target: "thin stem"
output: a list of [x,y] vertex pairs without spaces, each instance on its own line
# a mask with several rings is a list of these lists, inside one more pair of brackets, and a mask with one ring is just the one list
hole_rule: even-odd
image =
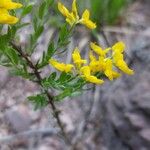
[[103,37],[105,41],[107,46],[109,47],[110,45],[110,43],[106,35],[105,36],[105,32],[103,30],[99,31],[101,32],[101,34]]
[[63,124],[61,121],[60,117],[59,113],[60,115],[60,111],[57,108],[54,102],[53,96],[48,92],[49,91],[45,89],[42,84],[42,78],[36,65],[34,65],[30,58],[29,58],[27,54],[22,51],[21,47],[16,45],[16,44],[12,42],[10,43],[14,50],[16,50],[23,59],[25,59],[28,65],[33,71],[33,72],[37,79],[37,81],[39,85],[42,89],[44,89],[45,94],[47,95],[48,101],[48,105],[49,103],[52,109],[53,113],[53,114],[57,121],[57,123],[59,127],[61,130],[62,134],[64,137],[67,144],[71,144],[70,140],[67,135]]

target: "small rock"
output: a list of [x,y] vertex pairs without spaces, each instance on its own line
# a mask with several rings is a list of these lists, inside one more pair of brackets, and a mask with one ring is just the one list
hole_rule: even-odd
[[31,122],[30,116],[29,115],[26,109],[22,107],[22,109],[18,110],[8,110],[5,114],[5,118],[6,120],[10,125],[13,131],[17,132],[21,132],[29,129]]
[[143,115],[131,113],[126,113],[125,115],[128,120],[129,118],[129,121],[134,128],[136,128],[140,129],[144,128],[148,126],[148,122],[147,124],[146,120]]
[[150,128],[148,129],[143,129],[140,133],[141,137],[145,140],[149,142],[150,145]]

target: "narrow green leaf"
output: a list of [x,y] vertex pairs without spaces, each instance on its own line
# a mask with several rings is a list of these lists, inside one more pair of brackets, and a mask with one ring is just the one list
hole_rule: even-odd
[[44,15],[46,10],[46,6],[47,6],[45,1],[43,2],[42,3],[39,8],[39,13],[38,11],[39,15],[39,18],[42,19]]
[[48,103],[47,99],[46,101],[46,96],[42,94],[39,94],[34,96],[30,96],[29,95],[28,100],[34,104],[34,109],[36,110],[40,108],[45,107]]
[[30,4],[24,8],[21,15],[23,17],[30,13],[31,13],[31,12],[33,8],[33,4]]

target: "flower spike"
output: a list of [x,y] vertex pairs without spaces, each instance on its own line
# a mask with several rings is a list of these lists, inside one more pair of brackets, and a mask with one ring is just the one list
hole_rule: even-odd
[[66,23],[67,21],[70,25],[71,26],[76,25],[74,24],[78,24],[80,23],[84,25],[90,29],[94,29],[96,28],[96,24],[90,20],[90,12],[86,9],[83,14],[81,20],[78,14],[77,6],[76,4],[76,0],[73,0],[71,13],[62,3],[58,2],[58,9],[65,18],[66,16]]

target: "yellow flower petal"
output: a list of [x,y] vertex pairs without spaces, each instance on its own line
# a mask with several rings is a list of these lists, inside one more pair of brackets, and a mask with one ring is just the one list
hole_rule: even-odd
[[113,63],[111,59],[107,59],[106,62],[106,67],[104,73],[109,79],[109,80],[113,80],[113,79],[118,77],[121,75],[119,73],[113,70]]
[[73,0],[72,7],[72,11],[77,21],[79,18],[77,10],[76,1],[76,0]]
[[10,15],[9,14],[7,10],[3,8],[0,8],[0,15],[1,13],[0,18],[0,24],[15,24],[18,20],[19,19],[15,17]]
[[[76,12],[69,12],[69,11],[62,3],[58,2],[58,9],[62,14],[62,15],[66,17],[66,20],[71,26],[77,22],[76,15],[75,17],[76,13]],[[76,11],[75,8],[74,4],[75,5],[73,2],[73,7],[74,11]],[[75,15],[73,14],[75,13]]]
[[121,74],[115,71],[112,71],[113,78],[115,79],[121,76]]
[[58,2],[58,9],[62,14],[62,15],[66,17],[70,16],[70,14],[68,10],[62,3]]
[[79,48],[78,50],[77,46],[72,54],[72,57],[74,64],[78,67],[76,68],[80,68],[82,64],[86,64],[87,62],[87,61],[83,59],[82,60],[79,52]]
[[123,52],[125,48],[125,44],[122,42],[118,42],[112,46],[112,50],[115,52],[119,52],[122,53]]
[[81,66],[80,73],[83,74],[84,76],[88,75],[89,77],[90,73],[90,67],[88,66],[83,66],[82,68]]
[[54,59],[50,59],[49,61],[49,65],[50,64],[55,68],[60,71],[63,72],[63,71],[67,73],[72,71],[72,68],[75,67],[71,64],[68,64],[60,63],[56,60]]
[[133,75],[134,73],[134,71],[127,66],[126,62],[122,60],[118,60],[116,64],[115,64],[120,70],[129,75]]
[[96,24],[94,23],[90,20],[83,20],[82,23],[83,24],[90,29],[95,29],[96,28]]
[[96,57],[94,56],[92,51],[90,51],[89,54],[90,61],[96,61]]
[[84,76],[85,80],[92,83],[97,84],[103,84],[105,82],[102,80],[97,78],[97,77],[91,75],[89,76]]
[[123,42],[119,42],[113,45],[115,46],[112,47],[113,53],[113,59],[115,66],[119,68],[120,70],[129,75],[133,75],[134,73],[134,71],[133,70],[129,68],[127,64],[124,60],[123,54],[122,54],[125,48],[125,44]]
[[79,18],[76,2],[76,0],[73,0],[72,7],[72,9],[70,13],[69,11],[64,5],[59,2],[58,3],[58,7],[59,11],[63,14],[62,15],[66,17],[66,21],[72,26],[75,24],[76,24],[80,23],[85,25],[86,26],[90,29],[92,29],[96,28],[96,24],[89,19],[90,15],[89,11],[87,10],[85,10],[83,14],[81,19]]
[[83,66],[80,70],[80,71],[83,75],[82,76],[86,81],[97,84],[102,84],[104,81],[100,79],[97,78],[97,77],[90,74],[90,67],[88,66]]
[[86,9],[83,14],[81,20],[79,21],[80,23],[85,25],[86,26],[90,29],[95,29],[96,28],[96,24],[89,19],[90,16],[90,12]]
[[82,19],[89,20],[90,14],[89,10],[86,9],[83,13],[82,18]]
[[106,65],[105,58],[101,56],[100,55],[98,62],[99,60],[100,70],[100,71],[104,71],[106,69]]
[[22,4],[20,3],[13,2],[10,0],[0,0],[0,8],[10,9],[8,10],[13,9],[21,8],[22,6]]
[[106,53],[101,47],[92,42],[90,44],[91,49],[96,53],[101,56],[104,56],[105,58]]
[[101,63],[100,65],[99,61],[91,61],[89,65],[90,69],[93,74],[101,71],[102,67],[101,69]]

